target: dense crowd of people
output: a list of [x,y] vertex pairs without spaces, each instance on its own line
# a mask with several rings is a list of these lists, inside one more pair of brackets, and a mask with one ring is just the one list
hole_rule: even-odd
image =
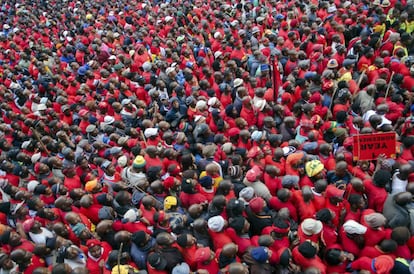
[[[414,273],[414,141],[414,105],[412,101],[414,81],[414,6],[411,0],[248,1],[188,0],[177,1],[3,0],[0,4],[0,274],[81,273],[99,274],[160,273],[186,274],[299,273]],[[353,135],[392,132],[396,134],[395,155],[380,154],[374,159],[361,159],[353,153]]]

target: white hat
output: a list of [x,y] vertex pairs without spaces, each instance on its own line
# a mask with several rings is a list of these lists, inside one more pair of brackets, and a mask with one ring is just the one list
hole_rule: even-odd
[[147,72],[151,70],[152,66],[152,65],[151,63],[147,61],[148,62],[144,62],[142,66],[143,70]]
[[219,232],[224,228],[225,222],[224,218],[222,216],[218,215],[218,216],[211,217],[208,221],[208,228],[214,232]]
[[148,138],[155,136],[157,136],[158,132],[158,128],[147,128],[146,130],[145,128],[144,135],[147,139]]
[[31,180],[31,182],[30,180],[27,186],[27,190],[30,192],[34,192],[35,188],[41,183],[35,180]]
[[257,99],[254,103],[254,106],[257,110],[262,111],[264,108],[266,104],[266,100],[262,99],[258,100]]
[[166,22],[173,20],[173,17],[169,16],[166,16],[165,19]]
[[111,116],[108,115],[104,117],[104,119],[103,124],[108,125],[112,124],[115,120],[115,118]]
[[232,27],[233,25],[233,27],[237,26],[238,22],[239,24],[238,20],[235,20],[230,23]]
[[367,230],[367,227],[362,225],[357,222],[353,220],[348,220],[348,221],[344,223],[343,227],[345,232],[351,234],[365,234]]
[[305,234],[309,236],[317,234],[321,232],[323,226],[321,221],[310,218],[308,218],[304,220],[301,225],[302,230],[304,233]]
[[40,111],[48,109],[46,108],[48,107],[44,104],[40,104],[37,106],[37,110]]
[[205,101],[203,100],[201,100],[197,102],[196,105],[196,109],[205,108],[207,105]]
[[5,29],[10,29],[10,26],[8,24],[4,24],[3,27]]
[[127,157],[124,155],[123,155],[117,159],[117,162],[119,166],[124,167],[126,166],[127,162]]
[[22,149],[27,149],[31,142],[29,139],[28,141],[24,141],[21,146]]
[[112,60],[116,60],[116,56],[114,55],[112,55],[107,59]]
[[217,59],[220,55],[221,57],[223,53],[220,51],[216,51],[214,54],[214,58]]
[[218,32],[213,33],[215,34],[213,35],[214,39],[219,39],[217,38],[221,37],[221,33],[217,31]]
[[261,16],[257,17],[256,20],[257,22],[261,22],[265,20],[265,18]]
[[138,210],[136,209],[130,209],[124,214],[124,218],[123,219],[128,222],[135,222],[137,220],[138,214]]
[[41,153],[39,152],[34,154],[31,156],[31,162],[34,163],[38,162],[41,157]]
[[243,79],[239,78],[237,78],[233,81],[233,85],[235,89],[236,88],[243,85],[244,82]]
[[218,97],[213,97],[209,99],[208,102],[208,106],[212,106],[216,104],[216,103],[220,101],[216,98]]
[[168,67],[166,70],[166,74],[168,75],[175,70],[173,67]]
[[201,115],[195,115],[194,118],[194,122],[197,123],[202,119],[203,119],[203,117],[205,122],[205,117]]
[[261,30],[257,27],[253,27],[252,32],[252,34],[259,33],[260,31]]
[[40,100],[40,104],[46,104],[48,102],[48,98],[46,97],[42,97]]
[[131,103],[131,99],[123,99],[121,102],[122,105],[125,105]]
[[328,6],[327,12],[329,13],[333,13],[337,11],[336,7],[334,6],[330,6],[329,8]]

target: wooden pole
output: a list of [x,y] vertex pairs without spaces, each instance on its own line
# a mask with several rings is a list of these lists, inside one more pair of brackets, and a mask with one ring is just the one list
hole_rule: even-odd
[[395,72],[393,71],[390,78],[387,88],[385,96],[385,100],[387,99],[388,95],[392,82]]
[[42,148],[48,155],[49,157],[50,155],[50,153],[44,144],[41,140],[38,133],[36,129],[32,127],[29,128],[32,130],[34,136],[40,144]]

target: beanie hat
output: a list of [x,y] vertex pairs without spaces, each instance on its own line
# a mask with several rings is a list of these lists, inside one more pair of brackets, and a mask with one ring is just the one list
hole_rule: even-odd
[[253,188],[249,186],[250,187],[246,187],[242,189],[239,193],[239,197],[245,200],[245,201],[249,201],[254,197],[255,193],[254,189]]
[[211,176],[203,176],[203,177],[199,179],[199,181],[200,185],[206,188],[208,188],[212,186],[213,185],[213,181]]
[[253,167],[253,168],[249,170],[246,174],[246,179],[247,181],[252,183],[256,181],[258,176],[261,174],[259,174],[260,170],[258,170],[258,168]]
[[288,188],[297,185],[299,181],[299,176],[291,175],[285,175],[282,179],[282,186],[286,188]]
[[379,213],[372,213],[365,216],[364,219],[366,223],[366,224],[372,228],[376,228],[384,226],[386,222],[386,219],[383,214]]
[[393,258],[389,256],[385,255],[382,255],[375,258],[373,263],[377,274],[383,274],[390,273],[394,266],[395,262]]
[[72,230],[74,234],[78,237],[79,237],[79,236],[86,228],[86,226],[82,223],[78,223],[70,228],[72,229]]
[[172,274],[189,274],[190,272],[190,268],[188,264],[184,262],[183,263],[176,265],[172,270]]
[[136,168],[143,168],[146,164],[146,162],[143,156],[139,155],[134,159],[133,163],[133,167]]
[[250,253],[253,259],[259,263],[265,263],[268,259],[269,257],[268,248],[260,246],[259,247],[253,248]]
[[222,216],[213,216],[215,217],[211,217],[208,221],[208,227],[211,231],[215,232],[219,232],[223,230],[225,224],[225,220],[224,219]]
[[264,199],[260,197],[255,197],[249,202],[249,206],[252,211],[252,212],[257,214],[261,212],[264,207],[265,203]]
[[236,165],[234,166],[230,166],[228,172],[229,176],[233,178],[239,177],[241,173],[241,169],[240,166]]
[[168,190],[173,186],[175,181],[173,176],[171,176],[167,177],[163,182],[163,185],[166,190]]

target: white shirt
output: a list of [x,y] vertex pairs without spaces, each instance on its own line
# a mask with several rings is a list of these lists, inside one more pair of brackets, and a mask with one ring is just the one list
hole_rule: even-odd
[[391,194],[396,194],[407,191],[406,190],[407,184],[408,184],[408,180],[403,180],[399,179],[397,175],[400,173],[398,172],[397,172],[393,175],[392,186],[392,190]]

